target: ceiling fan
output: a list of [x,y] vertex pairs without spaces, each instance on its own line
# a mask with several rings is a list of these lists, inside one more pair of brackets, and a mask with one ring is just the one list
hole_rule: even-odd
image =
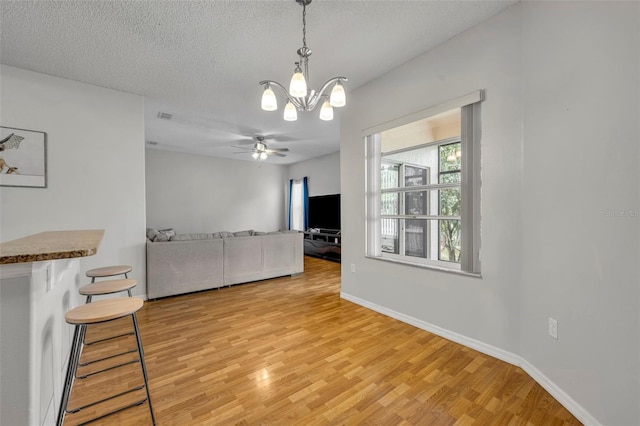
[[253,158],[258,161],[262,161],[273,155],[280,157],[284,157],[287,155],[282,153],[290,150],[287,148],[268,148],[265,142],[265,136],[254,136],[254,140],[256,141],[251,148],[247,147],[232,145],[235,148],[245,150],[238,152],[234,152],[234,154],[244,154],[250,151]]

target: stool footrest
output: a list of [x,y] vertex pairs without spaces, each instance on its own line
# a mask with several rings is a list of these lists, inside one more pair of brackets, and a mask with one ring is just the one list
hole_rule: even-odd
[[135,360],[129,361],[127,362],[112,366],[93,372],[77,376],[75,377],[78,379],[84,379],[88,377],[118,368],[124,366],[132,364],[138,363],[141,361],[137,359]]
[[133,331],[128,333],[126,333],[97,340],[90,342],[85,342],[84,345],[88,345],[87,346],[95,344],[100,343],[118,338],[125,337],[125,336],[134,335]]
[[[74,414],[79,412],[85,409],[111,400],[127,394],[133,392],[138,391],[144,389],[144,385],[140,385],[132,389],[127,389],[126,391],[118,393],[114,395],[109,396],[99,401],[93,402],[90,404],[85,405],[67,411],[68,414]],[[147,397],[142,400],[127,406],[127,408],[135,405],[139,405],[146,401]],[[118,409],[117,411],[113,411],[107,414],[101,417],[107,416],[114,413],[118,411],[122,411],[122,409]],[[93,419],[84,423],[90,423],[88,422],[98,419]]]
[[[94,422],[102,419],[130,408],[144,404],[147,400],[146,398],[143,399],[135,402],[122,407],[99,416],[91,419],[80,424],[79,426],[83,426]],[[152,423],[155,425],[155,422]]]
[[[80,424],[80,426],[83,426],[88,424],[102,419],[130,408],[144,404],[147,400],[147,398],[134,402],[122,407],[99,416],[86,421]],[[155,425],[155,422],[152,423]]]
[[77,364],[81,367],[87,366],[93,364],[110,359],[111,359],[122,356],[128,354],[137,352],[137,349],[132,349],[121,353],[109,356],[94,360],[81,363]]

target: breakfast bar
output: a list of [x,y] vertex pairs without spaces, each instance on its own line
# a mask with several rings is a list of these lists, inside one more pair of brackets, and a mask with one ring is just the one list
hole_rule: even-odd
[[65,312],[81,303],[78,289],[83,283],[79,271],[79,258],[95,255],[104,235],[104,230],[69,230],[44,232],[0,244],[0,425],[47,425],[55,423],[57,405],[60,399],[67,357],[71,346],[72,329],[64,320]]

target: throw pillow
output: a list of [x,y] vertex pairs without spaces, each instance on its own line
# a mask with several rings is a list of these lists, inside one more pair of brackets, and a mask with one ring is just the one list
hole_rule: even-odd
[[253,236],[254,231],[252,230],[247,230],[243,231],[235,232],[234,235],[236,237],[240,237]]
[[171,228],[170,228],[162,230],[158,230],[158,234],[155,239],[154,241],[159,242],[164,242],[169,241],[171,237],[176,235],[175,231]]
[[159,232],[157,229],[149,228],[147,228],[146,231],[146,238],[153,242],[156,238],[158,236]]

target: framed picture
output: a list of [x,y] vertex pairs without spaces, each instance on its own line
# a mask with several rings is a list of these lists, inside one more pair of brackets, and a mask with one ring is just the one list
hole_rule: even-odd
[[46,133],[38,131],[27,130],[0,126],[0,186],[47,188],[46,148]]

